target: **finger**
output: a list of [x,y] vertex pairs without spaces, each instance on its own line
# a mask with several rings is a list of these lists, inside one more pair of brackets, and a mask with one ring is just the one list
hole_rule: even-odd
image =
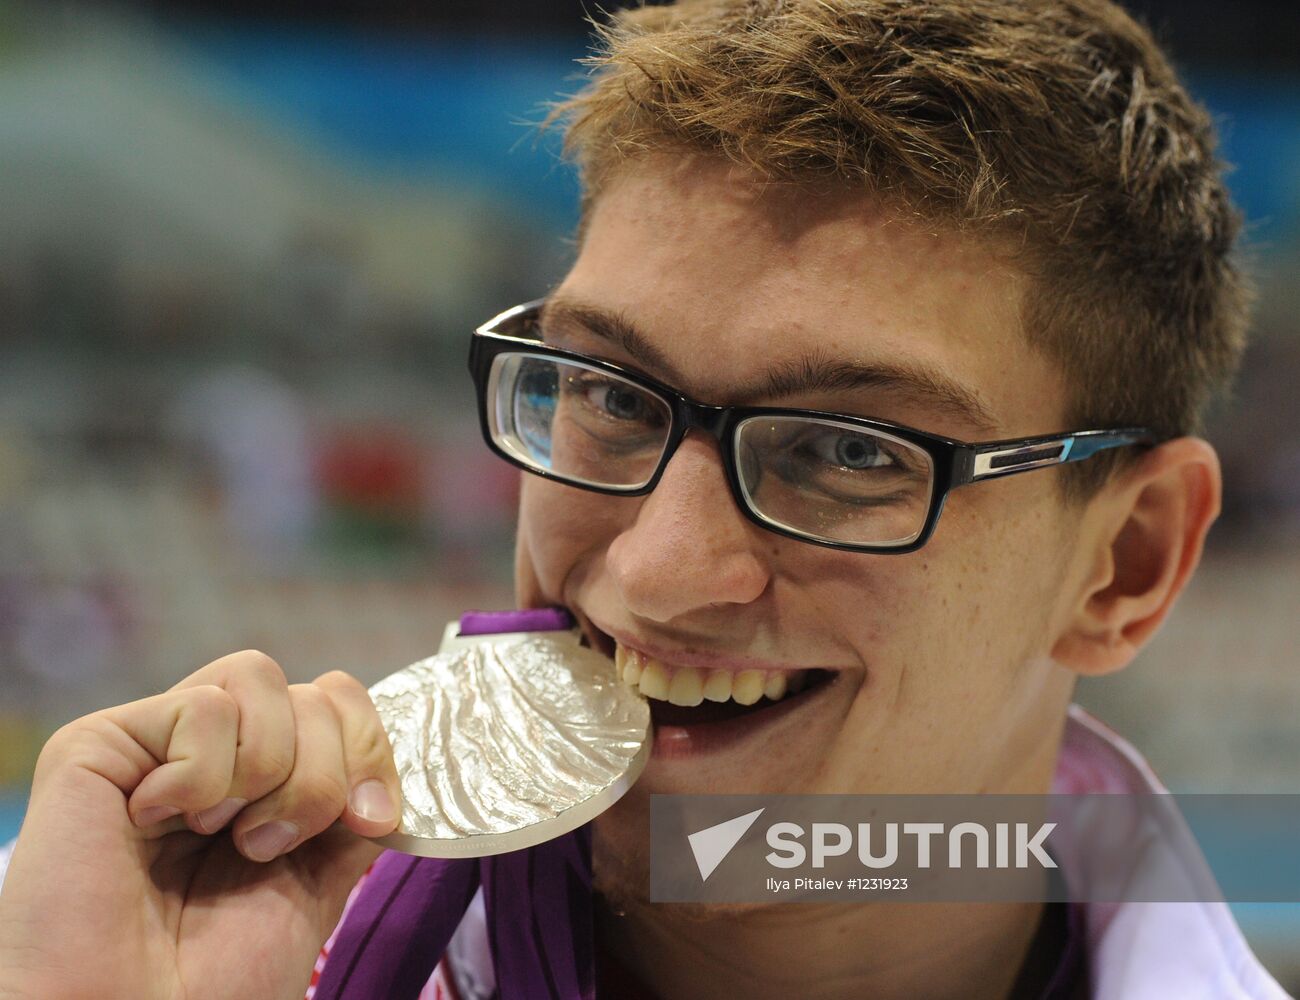
[[244,808],[235,821],[232,830],[237,847],[246,857],[256,861],[269,861],[323,831],[344,812],[348,795],[340,721],[329,696],[320,687],[298,683],[287,688],[294,719],[295,747],[295,764],[287,780],[272,792]]
[[239,706],[240,720],[233,777],[227,797],[203,812],[188,815],[188,826],[196,832],[213,834],[232,819],[247,803],[264,797],[287,780],[293,769],[295,749],[294,718],[288,695],[288,685],[283,671],[274,659],[256,650],[244,650],[215,660],[177,684],[173,691],[209,684],[225,690]]
[[389,739],[376,709],[366,689],[358,680],[340,670],[319,677],[312,683],[326,692],[333,702],[341,724],[344,763],[349,791],[348,806],[341,819],[348,828],[364,836],[381,836],[395,829],[399,821],[401,797],[400,783]]
[[231,696],[216,686],[202,685],[183,691],[173,691],[94,714],[86,720],[117,752],[100,756],[101,766],[128,797],[128,812],[137,826],[152,826],[180,813],[205,810],[228,796],[234,764],[240,710]]

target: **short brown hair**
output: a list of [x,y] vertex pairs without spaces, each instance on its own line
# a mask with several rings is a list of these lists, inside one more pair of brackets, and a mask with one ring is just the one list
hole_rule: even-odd
[[[1107,0],[681,0],[673,5],[626,10],[601,29],[590,82],[582,92],[557,105],[554,116],[567,123],[566,148],[581,166],[585,213],[618,166],[647,150],[673,148],[721,155],[779,181],[844,183],[885,198],[923,219],[1010,238],[1030,282],[1022,314],[1026,336],[1071,374],[1070,429],[1141,424],[1169,436],[1198,432],[1208,398],[1229,383],[1243,347],[1249,288],[1230,255],[1240,224],[1226,191],[1208,114],[1191,100],[1148,32]],[[1067,494],[1088,496],[1115,466],[1099,457],[1066,469]]]

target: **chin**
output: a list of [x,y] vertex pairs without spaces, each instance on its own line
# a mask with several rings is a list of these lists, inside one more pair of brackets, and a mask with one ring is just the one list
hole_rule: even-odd
[[655,911],[676,920],[704,923],[755,913],[771,905],[763,903],[652,903],[649,899],[649,856],[648,811],[642,824],[616,814],[626,797],[595,821],[595,836],[593,842],[593,887],[610,911],[619,916],[652,907]]
[[616,913],[645,905],[649,896],[649,828],[648,797],[643,797],[644,809],[629,809],[630,793],[595,820],[592,852],[593,886]]

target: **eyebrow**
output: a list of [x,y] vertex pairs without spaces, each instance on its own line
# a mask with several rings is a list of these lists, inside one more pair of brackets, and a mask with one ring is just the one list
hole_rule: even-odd
[[[963,420],[990,434],[997,430],[997,422],[975,392],[934,368],[908,363],[867,363],[835,358],[818,351],[770,367],[759,379],[736,392],[736,403],[753,405],[756,400],[778,399],[804,392],[840,392],[865,389],[881,389]],[[673,385],[691,383],[625,315],[561,296],[546,299],[541,310],[541,324],[560,322],[575,325],[621,348],[640,365]]]

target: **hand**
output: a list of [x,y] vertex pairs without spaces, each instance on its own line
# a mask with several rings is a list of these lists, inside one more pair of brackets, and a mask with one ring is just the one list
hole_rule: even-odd
[[58,730],[39,755],[28,809],[0,896],[0,997],[75,998],[301,1000],[317,954],[337,921],[352,886],[382,849],[357,835],[380,836],[396,828],[401,796],[391,748],[365,687],[344,672],[328,673],[310,684],[288,685],[280,666],[260,652],[244,651],[214,661],[163,694],[89,715]]

